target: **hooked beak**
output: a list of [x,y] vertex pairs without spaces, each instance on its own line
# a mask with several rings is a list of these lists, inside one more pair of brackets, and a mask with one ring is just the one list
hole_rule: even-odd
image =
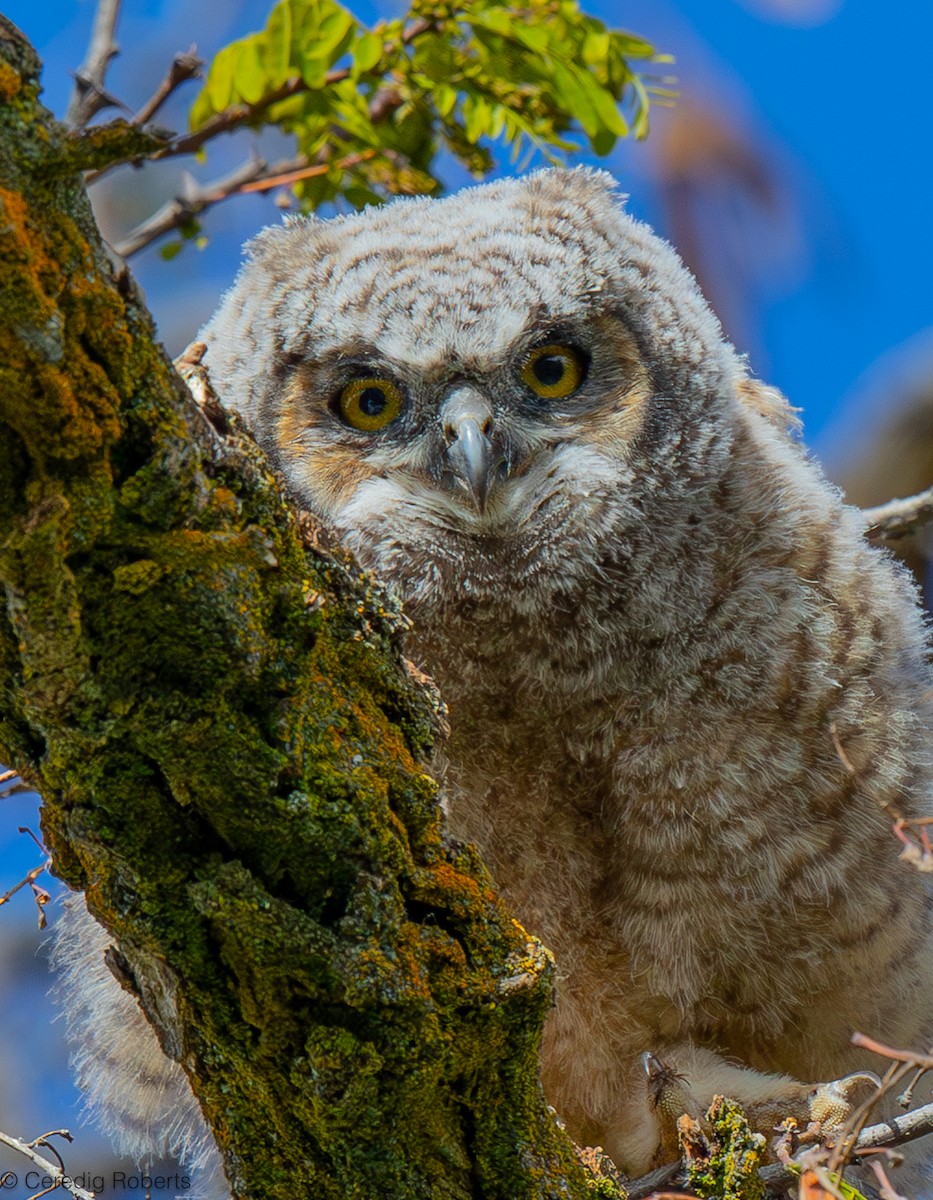
[[441,410],[441,417],[447,449],[447,461],[450,471],[468,490],[480,515],[484,513],[490,488],[502,460],[492,440],[493,416],[491,404],[477,388],[462,386],[451,393]]
[[479,513],[484,513],[491,481],[492,449],[490,441],[475,419],[465,419],[458,427],[457,436],[448,449],[448,461],[456,476],[467,485]]

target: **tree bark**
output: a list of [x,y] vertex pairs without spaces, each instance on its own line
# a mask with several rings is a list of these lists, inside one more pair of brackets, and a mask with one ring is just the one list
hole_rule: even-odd
[[86,893],[90,909],[118,941],[122,972],[169,1054],[182,1063],[218,1141],[237,1197],[493,1198],[584,1197],[588,1181],[544,1102],[536,1075],[540,1032],[552,995],[552,960],[505,910],[474,850],[446,839],[428,764],[443,712],[433,692],[407,669],[399,647],[405,620],[375,582],[339,556],[317,548],[310,521],[295,519],[257,446],[234,423],[225,437],[211,427],[168,362],[129,275],[114,272],[105,256],[80,179],[80,168],[101,163],[113,134],[69,134],[38,105],[38,61],[18,30],[0,18],[0,576],[6,602],[0,616],[0,754],[44,795],[43,828],[60,877]]

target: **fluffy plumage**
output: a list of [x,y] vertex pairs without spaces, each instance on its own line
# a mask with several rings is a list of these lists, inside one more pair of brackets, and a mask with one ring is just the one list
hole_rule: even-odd
[[[546,1092],[578,1141],[603,1145],[626,1171],[651,1166],[662,1137],[641,1066],[641,1052],[655,1051],[703,1101],[718,1091],[763,1107],[793,1080],[827,1080],[866,1064],[847,1044],[854,1027],[896,1044],[918,1044],[933,1027],[933,958],[927,890],[898,859],[890,820],[931,812],[930,677],[923,626],[909,582],[885,556],[864,543],[859,513],[845,507],[787,432],[793,418],[778,395],[753,380],[670,247],[623,212],[607,175],[553,170],[469,190],[444,200],[408,200],[333,221],[300,220],[266,231],[250,246],[250,260],[205,332],[209,374],[223,401],[242,412],[297,494],[365,564],[402,594],[415,624],[410,655],[437,680],[450,708],[451,736],[443,750],[450,821],[455,834],[478,842],[519,917],[557,954],[559,999],[546,1031],[543,1073]],[[352,428],[341,415],[343,388],[369,379],[389,380],[402,398],[399,415],[378,431]],[[544,399],[527,381],[533,355],[549,347],[570,347],[583,378],[566,396]]]

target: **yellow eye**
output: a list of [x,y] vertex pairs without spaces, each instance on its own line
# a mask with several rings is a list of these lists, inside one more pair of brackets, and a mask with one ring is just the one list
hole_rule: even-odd
[[583,381],[587,364],[580,352],[569,346],[558,344],[547,344],[534,349],[525,360],[521,370],[522,381],[539,397],[547,399],[559,399],[567,397],[577,390]]
[[373,432],[381,430],[397,418],[402,408],[403,396],[398,386],[389,379],[378,377],[364,377],[352,381],[341,391],[338,402],[340,415],[347,424],[360,431]]

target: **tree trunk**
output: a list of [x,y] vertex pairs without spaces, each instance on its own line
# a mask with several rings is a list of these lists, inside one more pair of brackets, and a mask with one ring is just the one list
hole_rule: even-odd
[[427,763],[442,719],[439,702],[407,668],[398,647],[405,620],[372,579],[315,544],[312,524],[291,514],[261,452],[235,424],[224,437],[208,423],[167,361],[128,273],[115,275],[101,247],[79,171],[140,134],[65,132],[38,104],[38,62],[18,31],[0,19],[0,577],[7,602],[0,616],[0,755],[44,794],[43,827],[60,876],[77,889],[120,945],[121,970],[169,1054],[182,1063],[216,1136],[237,1197],[583,1198],[588,1181],[544,1103],[536,1075],[540,1032],[552,995],[551,958],[506,912],[474,851],[446,839]]

